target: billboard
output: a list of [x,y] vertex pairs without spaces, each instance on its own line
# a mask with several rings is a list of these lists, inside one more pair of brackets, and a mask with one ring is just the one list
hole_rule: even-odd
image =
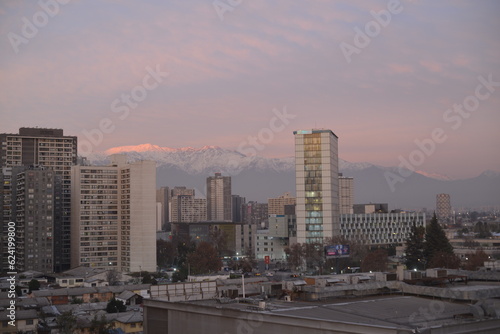
[[350,253],[350,249],[349,245],[332,245],[330,246],[325,246],[325,254],[327,258],[345,257],[349,257]]

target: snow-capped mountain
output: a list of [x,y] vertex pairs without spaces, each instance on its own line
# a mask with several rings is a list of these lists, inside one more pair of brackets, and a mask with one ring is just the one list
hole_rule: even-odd
[[[294,157],[278,158],[269,158],[258,156],[246,156],[234,150],[213,146],[177,148],[162,147],[150,144],[116,147],[101,153],[96,153],[86,157],[90,163],[100,165],[109,163],[108,156],[112,154],[126,154],[129,161],[152,160],[157,162],[157,186],[185,186],[196,189],[197,195],[203,197],[207,176],[220,172],[224,175],[232,176],[233,194],[244,196],[249,200],[265,201],[269,198],[278,196],[286,192],[295,193],[295,174]],[[435,196],[439,193],[450,193],[453,206],[468,207],[491,206],[500,206],[500,172],[486,171],[477,177],[465,180],[453,180],[446,176],[418,171],[398,181],[394,187],[390,187],[386,173],[398,174],[398,167],[384,167],[366,162],[351,163],[340,159],[340,171],[345,176],[354,178],[354,191],[355,203],[367,203],[372,202],[389,203],[390,208],[400,208],[413,209],[425,207],[432,209],[435,207]]]
[[294,158],[267,158],[259,156],[246,156],[234,150],[225,149],[217,146],[206,146],[199,148],[186,147],[177,149],[149,144],[117,147],[109,149],[103,153],[90,155],[87,159],[93,163],[102,164],[109,162],[107,157],[112,154],[126,154],[129,161],[146,160],[151,160],[156,161],[158,167],[165,166],[170,166],[179,168],[190,174],[210,173],[215,171],[224,173],[228,175],[235,175],[246,169],[252,168],[264,170],[272,170],[278,172],[290,170],[294,168]]

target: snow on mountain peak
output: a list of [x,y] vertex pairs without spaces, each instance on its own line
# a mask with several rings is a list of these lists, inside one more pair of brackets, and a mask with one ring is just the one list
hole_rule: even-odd
[[446,175],[444,175],[436,173],[431,173],[423,171],[416,171],[416,173],[417,173],[424,176],[435,179],[444,181],[448,181],[452,180],[452,178]]
[[[148,160],[156,161],[158,166],[175,166],[191,174],[221,172],[227,175],[235,175],[246,169],[269,170],[273,170],[277,172],[294,170],[295,166],[295,157],[275,158],[268,158],[260,156],[247,156],[235,150],[207,145],[200,148],[187,147],[176,148],[163,147],[147,143],[145,144],[130,146],[124,146],[111,148],[102,153],[95,153],[88,157],[88,160],[94,163],[101,164],[108,162],[107,156],[114,154],[126,154],[129,161]],[[354,162],[354,163],[339,159],[339,166],[341,171],[360,171],[372,167],[382,167],[366,162]],[[437,174],[428,173],[421,171],[416,171],[421,175],[440,180],[452,180],[449,177]]]
[[117,154],[129,152],[138,152],[159,151],[165,151],[170,152],[176,150],[171,148],[166,147],[162,147],[148,143],[139,145],[131,146],[123,146],[112,148],[109,149],[104,152],[106,155]]

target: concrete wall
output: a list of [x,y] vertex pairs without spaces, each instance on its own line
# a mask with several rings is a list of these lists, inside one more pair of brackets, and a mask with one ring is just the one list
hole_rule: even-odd
[[159,302],[154,300],[145,300],[144,317],[144,333],[149,334],[175,334],[179,333],[188,334],[211,333],[223,334],[242,333],[275,334],[279,333],[296,334],[364,333],[369,334],[396,334],[411,333],[411,329],[405,330],[383,327],[379,327],[330,321],[323,321],[315,319],[303,319],[291,316],[276,314],[268,314],[257,312],[250,312],[188,304]]

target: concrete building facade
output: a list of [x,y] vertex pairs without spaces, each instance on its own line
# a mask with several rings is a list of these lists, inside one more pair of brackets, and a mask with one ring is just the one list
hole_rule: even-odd
[[151,271],[156,271],[156,169],[154,161],[140,161],[133,163],[126,163],[126,156],[114,155],[110,166],[74,166],[72,172],[72,229],[72,267],[85,266],[107,269],[115,269],[122,272],[135,272],[140,270]]
[[64,136],[62,129],[33,128],[24,127],[19,129],[19,134],[8,134],[4,133],[0,134],[0,167],[8,167],[38,165],[51,169],[61,177],[62,191],[62,195],[59,202],[61,206],[60,214],[54,216],[54,271],[59,272],[70,268],[71,230],[70,212],[71,206],[70,196],[71,178],[71,166],[76,164],[77,160],[77,136]]
[[207,221],[207,200],[188,195],[179,195],[172,198],[171,202],[172,212],[172,217],[171,215],[172,222],[178,223],[181,222],[192,222]]
[[291,196],[289,192],[287,192],[282,195],[277,197],[278,198],[269,198],[268,201],[268,214],[271,215],[284,215],[285,213],[285,205],[295,205],[296,203],[296,198]]
[[33,166],[25,169],[17,174],[16,185],[16,221],[18,236],[16,241],[19,245],[16,258],[19,271],[33,270],[48,273],[52,272],[54,267],[54,217],[57,212],[55,204],[55,198],[61,195],[61,184],[56,179],[58,176],[53,170],[42,167],[37,167]]
[[269,215],[269,228],[265,229],[257,230],[254,241],[255,259],[264,259],[267,255],[271,260],[282,261],[286,261],[286,256],[285,249],[291,244],[296,242],[296,217],[294,214],[286,215]]
[[345,177],[340,174],[339,177],[339,196],[340,214],[351,214],[355,212],[353,212],[354,198],[354,179],[351,177]]
[[167,187],[161,187],[159,190],[158,188],[156,192],[157,224],[157,231],[167,231],[168,227],[170,212],[169,214],[170,202],[170,189]]
[[340,234],[339,217],[338,153],[338,137],[330,130],[318,130],[314,129],[294,131],[295,139],[296,192],[297,198],[296,212],[297,216],[297,243],[323,243],[324,238],[334,237]]
[[246,198],[238,195],[232,195],[232,221],[235,222],[243,222],[243,212],[244,206],[246,203]]
[[451,219],[452,218],[452,214],[451,199],[449,194],[445,194],[444,193],[440,194],[436,194],[436,213],[437,217],[440,222],[440,223],[445,222]]
[[232,221],[232,204],[231,181],[231,176],[222,176],[221,173],[215,173],[216,175],[208,177],[206,181],[207,195],[207,219],[215,221]]
[[251,201],[243,205],[242,217],[245,224],[254,225],[261,227],[267,227],[268,223],[268,203],[260,203],[253,201]]
[[399,213],[380,213],[358,214],[344,214],[340,216],[341,235],[349,240],[353,240],[370,245],[378,245],[401,244],[409,237],[413,223],[417,226],[425,226],[426,220],[424,213],[410,212],[403,212]]

